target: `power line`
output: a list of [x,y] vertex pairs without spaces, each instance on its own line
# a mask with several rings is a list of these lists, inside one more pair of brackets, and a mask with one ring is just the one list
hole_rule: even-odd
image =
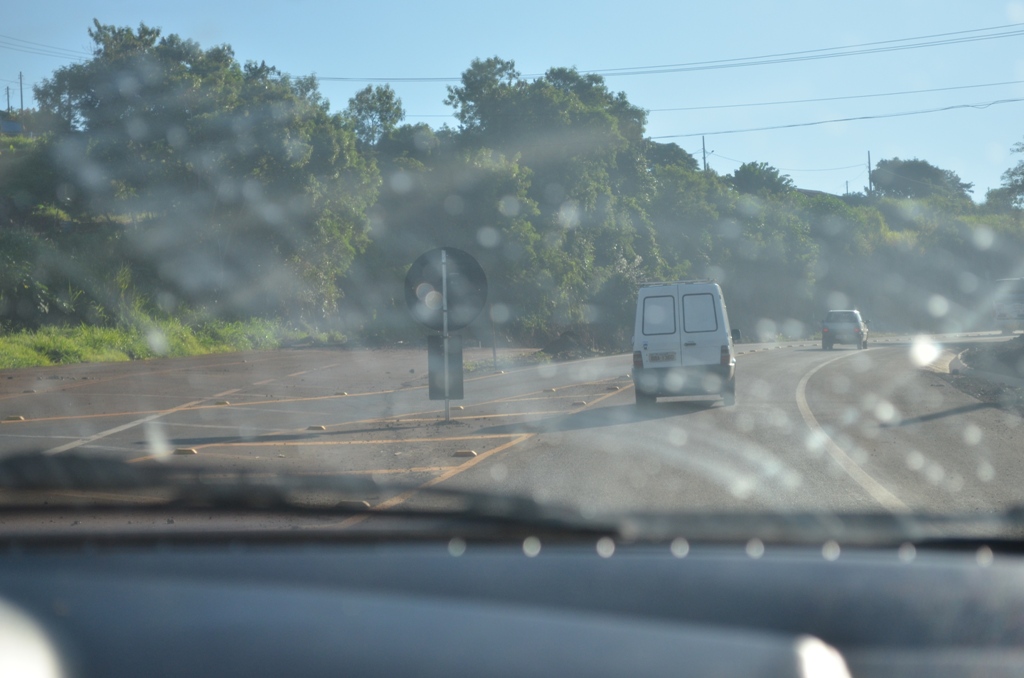
[[[998,26],[843,46],[727,59],[651,66],[585,70],[579,73],[612,77],[674,73],[777,64],[926,48],[1013,37],[1024,36],[1024,22]],[[369,83],[384,82],[459,82],[462,77],[345,77],[325,76],[318,79],[325,81],[365,82]],[[543,74],[530,74],[522,76],[529,79],[543,77]],[[997,34],[991,31],[1004,31]],[[984,36],[977,33],[989,33]]]
[[[855,168],[860,168],[864,166],[864,163],[859,163],[855,164],[839,167],[812,169],[800,169],[776,167],[777,170],[791,172],[822,172],[837,171]],[[740,164],[747,162],[715,153],[715,157],[727,160]]]
[[30,41],[7,35],[0,34],[0,39],[12,41],[46,49],[63,52],[80,56],[92,56],[92,52],[81,50],[76,50]]
[[794,172],[805,172],[809,173],[818,172],[825,172],[838,171],[856,168],[863,167],[863,163],[858,163],[856,164],[839,167],[812,169],[782,168],[776,168],[781,171]]
[[376,83],[440,83],[459,82],[462,77],[356,77],[334,76],[317,76],[317,80],[329,82],[353,82]]
[[998,105],[1022,102],[1024,98],[1012,98],[974,104],[962,104],[924,110],[860,116],[771,126],[683,134],[652,136],[652,139],[687,138],[701,136],[709,136],[784,129],[815,126],[836,123],[902,117],[934,113],[967,108],[976,109],[983,109]]
[[648,109],[648,112],[667,112],[759,107],[794,104],[812,103],[884,97],[960,90],[1023,84],[1024,80],[1016,80],[1003,82],[955,86],[915,90],[855,95],[849,95],[819,98],[735,104],[653,109]]
[[24,40],[5,35],[0,35],[0,48],[32,54],[54,57],[69,60],[76,60],[80,61],[92,56],[92,54],[84,51],[67,49]]
[[[642,67],[608,69],[580,72],[607,75],[634,75],[718,69],[799,61],[931,47],[1024,35],[1023,22],[999,26],[866,43],[845,46],[771,54],[758,56]],[[1017,29],[1008,32],[985,35],[967,35],[1006,29]],[[912,43],[899,45],[895,43]]]

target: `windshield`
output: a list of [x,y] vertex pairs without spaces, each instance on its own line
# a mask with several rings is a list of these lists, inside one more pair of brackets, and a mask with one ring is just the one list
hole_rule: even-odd
[[[52,466],[0,470],[5,488],[43,485],[49,500],[144,506],[201,472],[214,487],[263,488],[287,478],[307,506],[367,512],[317,522],[333,529],[367,528],[379,514],[445,508],[457,493],[531,500],[504,508],[559,507],[582,519],[631,514],[959,514],[1002,512],[1024,501],[1019,481],[1024,343],[1018,279],[1024,275],[1024,148],[1021,3],[868,2],[842,14],[822,3],[570,4],[524,2],[502,9],[476,3],[329,4],[199,3],[164,5],[131,2],[15,3],[4,11],[0,164],[0,459],[113,460],[155,475],[84,474],[73,483]],[[232,524],[257,529],[306,521],[292,516],[252,519],[235,503]],[[167,514],[145,524],[169,531],[205,518]],[[41,518],[31,529],[70,529],[85,518]],[[871,329],[825,329],[821,320],[859,323],[857,312]]]
[[826,322],[833,323],[831,322],[844,323],[856,323],[860,322],[860,318],[857,313],[848,311],[832,311],[827,314],[826,318]]

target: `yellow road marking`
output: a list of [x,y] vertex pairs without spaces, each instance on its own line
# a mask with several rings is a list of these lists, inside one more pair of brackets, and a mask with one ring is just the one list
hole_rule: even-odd
[[317,372],[329,369],[338,366],[342,363],[334,363],[327,365],[311,369],[304,370],[290,374],[286,375],[283,379],[287,379],[296,377],[311,373],[312,372]]
[[[427,481],[416,487],[381,503],[373,507],[374,511],[383,511],[406,502],[418,492],[424,489],[434,486],[459,474],[488,458],[527,440],[537,434],[530,433],[521,435],[515,439],[472,458],[440,475]],[[352,516],[336,524],[319,526],[313,529],[333,528],[344,529],[359,524],[368,518],[369,514]]]
[[[90,377],[81,383],[62,384],[60,388],[46,393],[53,393],[91,386],[126,379],[139,379],[139,374],[126,374],[105,378],[96,378]],[[186,372],[196,370],[196,366],[184,367],[185,366],[146,372],[145,377],[150,377],[177,372]],[[212,368],[229,366],[246,363],[247,359],[201,366],[203,370]],[[1,396],[0,400],[5,400],[10,398],[22,396],[27,394],[10,394]],[[256,362],[270,362],[275,359],[267,358]]]
[[[458,416],[456,420],[460,421],[495,418],[522,417],[549,415],[560,414],[565,412],[561,410],[551,410],[547,411],[514,412],[479,415]],[[399,420],[402,423],[410,423],[435,421],[437,419],[429,418],[417,417],[419,418],[403,418]]]
[[[194,401],[161,412],[91,435],[47,450],[42,454],[49,455],[59,454],[134,427],[174,413],[187,408],[199,401]],[[223,397],[235,393],[238,389],[233,389],[211,396],[215,398]]]
[[[488,458],[513,447],[537,435],[536,433],[527,433],[474,457],[438,476],[429,480],[418,486],[381,503],[373,507],[373,511],[385,511],[406,502],[421,490],[434,486],[451,478],[469,469]],[[345,529],[358,524],[366,520],[371,514],[360,514],[346,519],[335,525],[327,525],[318,527]],[[624,389],[618,391],[607,393],[596,399],[584,407],[569,414],[576,414],[592,407],[605,399],[621,394]]]
[[490,439],[508,439],[518,434],[484,434],[480,435],[411,438],[399,439],[379,439],[336,441],[282,441],[278,442],[270,441],[261,442],[247,441],[216,443],[209,443],[195,446],[196,449],[204,449],[222,447],[270,447],[309,446],[318,447],[341,446],[378,445],[409,444],[414,443],[436,443]]
[[[267,441],[263,442],[247,441],[199,444],[192,447],[198,451],[214,448],[237,447],[284,447],[299,446],[316,447],[405,444],[416,443],[436,443],[494,439],[508,439],[519,434],[484,434],[480,435],[454,436],[432,438],[380,439],[345,441]],[[167,458],[171,454],[159,454],[128,459],[128,463]],[[225,455],[213,453],[204,456],[212,456],[234,458],[253,458],[245,455]]]
[[337,475],[384,475],[414,473],[432,473],[442,471],[446,471],[455,467],[451,465],[445,466],[415,467],[392,469],[354,470],[341,472]]
[[104,499],[108,501],[121,501],[132,504],[147,503],[156,503],[164,501],[163,497],[156,496],[126,495],[100,492],[78,491],[55,491],[46,493],[50,495],[62,496],[81,499]]

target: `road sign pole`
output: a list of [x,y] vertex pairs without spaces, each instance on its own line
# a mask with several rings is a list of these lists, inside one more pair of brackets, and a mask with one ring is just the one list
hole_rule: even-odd
[[468,327],[487,304],[487,283],[486,274],[474,258],[462,250],[452,247],[439,247],[423,254],[411,264],[405,278],[405,299],[412,317],[430,329],[431,333],[428,339],[428,395],[430,400],[445,400],[445,422],[451,422],[451,399],[464,399],[463,353],[460,336],[449,333]]
[[448,313],[447,280],[447,255],[446,250],[442,249],[441,254],[442,290],[442,311],[443,333],[444,371],[445,420],[446,422],[450,422],[450,405],[449,348]]
[[489,312],[488,313],[490,320],[490,327],[492,335],[492,348],[493,368],[496,373],[498,369],[496,346],[496,334],[493,316],[493,309],[492,305],[488,305]]

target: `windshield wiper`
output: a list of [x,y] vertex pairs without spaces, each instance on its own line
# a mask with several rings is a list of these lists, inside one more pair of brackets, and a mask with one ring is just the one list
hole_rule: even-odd
[[[71,508],[124,511],[129,508],[121,497],[137,500],[137,509],[233,512],[261,511],[305,515],[359,515],[404,518],[433,518],[554,531],[605,535],[616,533],[616,523],[585,519],[579,512],[518,496],[398,483],[380,483],[365,475],[275,474],[196,468],[159,464],[136,465],[112,458],[71,453],[56,455],[33,453],[0,459],[0,489],[12,491],[0,504],[0,512],[12,513],[28,509],[53,511]],[[435,500],[436,508],[412,508],[405,504],[382,511],[361,499],[413,491]],[[38,501],[17,501],[22,495],[45,495],[48,501],[42,506]]]
[[[185,468],[162,464],[138,465],[112,458],[74,454],[51,455],[32,453],[0,459],[0,490],[56,493],[56,497],[67,496],[67,492],[74,491],[79,503],[91,493],[131,492],[133,496],[143,496],[148,491],[160,491],[168,502],[180,505],[201,505],[242,509],[281,507],[289,505],[289,496],[296,491],[329,491],[343,500],[350,497],[372,495],[381,489],[372,479],[364,476],[344,476],[327,478],[320,476],[279,476],[244,472]],[[162,494],[154,494],[153,499],[159,499]]]
[[[9,515],[28,510],[54,511],[72,509],[125,511],[129,509],[225,512],[229,513],[267,512],[305,516],[360,516],[396,519],[440,519],[450,527],[467,525],[569,536],[608,536],[627,541],[670,541],[677,538],[719,543],[743,543],[755,538],[771,544],[824,544],[830,540],[845,545],[889,546],[910,543],[946,548],[998,541],[1014,544],[1024,541],[1024,505],[993,513],[947,514],[868,512],[859,513],[793,512],[642,512],[594,513],[536,501],[528,497],[413,484],[381,483],[365,475],[273,474],[184,467],[167,464],[134,465],[117,459],[69,453],[60,455],[34,453],[0,459],[0,489],[7,491],[0,502],[0,512]],[[362,499],[413,492],[425,501],[403,502],[382,511]]]

